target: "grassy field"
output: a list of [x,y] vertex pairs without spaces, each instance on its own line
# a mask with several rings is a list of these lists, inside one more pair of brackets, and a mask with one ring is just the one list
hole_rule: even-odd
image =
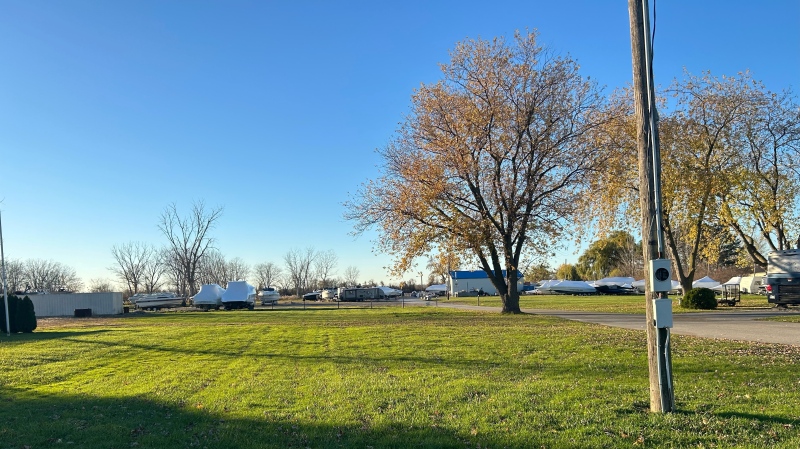
[[0,338],[0,449],[61,447],[80,448],[355,448],[708,447],[800,447],[800,348],[777,345],[730,343],[676,336],[672,337],[677,413],[650,414],[644,333],[529,315],[510,316],[432,308],[340,310],[130,314],[112,318],[41,320],[36,333]]
[[[645,314],[645,295],[622,295],[618,296],[608,295],[577,296],[563,295],[520,295],[520,306],[524,309],[545,309],[570,310],[622,313],[636,313]],[[772,308],[765,296],[755,295],[741,295],[741,302],[734,307],[720,305],[716,310],[722,311],[735,309],[756,307],[761,308]],[[500,297],[489,296],[480,298],[480,306],[501,306]],[[475,297],[457,298],[453,297],[448,302],[476,305],[479,300]],[[673,309],[674,313],[695,312],[703,311],[683,309],[678,305],[677,297],[671,297],[673,301]]]

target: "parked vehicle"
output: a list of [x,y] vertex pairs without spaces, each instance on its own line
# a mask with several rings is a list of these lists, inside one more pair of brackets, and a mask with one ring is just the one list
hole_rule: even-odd
[[255,305],[256,292],[256,288],[245,281],[231,281],[228,282],[226,291],[222,295],[221,299],[223,305],[226,310],[239,309],[245,308],[253,310]]
[[380,288],[375,287],[373,288],[347,288],[343,289],[339,297],[339,301],[360,301],[378,299],[385,299],[386,297],[385,292]]
[[272,304],[276,304],[280,297],[280,293],[271,287],[266,287],[259,292],[260,300],[262,305]]
[[200,290],[193,298],[193,305],[207,311],[211,309],[219,310],[222,305],[222,295],[227,291],[217,284],[203,284]]
[[379,286],[381,287],[376,287],[383,291],[386,298],[396,298],[401,296],[402,295],[402,291],[391,287],[383,286]]
[[304,300],[314,300],[314,301],[318,300],[322,298],[322,292],[316,291],[314,292],[307,293],[302,296],[303,301]]
[[143,309],[158,310],[162,308],[167,308],[185,306],[186,304],[186,298],[177,296],[176,294],[167,292],[168,293],[159,293],[139,295],[135,295],[131,298],[136,308]]
[[768,264],[767,273],[765,281],[768,302],[774,304],[779,307],[786,307],[787,305],[800,304],[800,250],[794,249],[793,250],[771,251],[768,255]]
[[330,289],[323,289],[321,292],[321,299],[327,300],[328,301],[332,301],[336,299],[338,295],[337,289],[332,288]]

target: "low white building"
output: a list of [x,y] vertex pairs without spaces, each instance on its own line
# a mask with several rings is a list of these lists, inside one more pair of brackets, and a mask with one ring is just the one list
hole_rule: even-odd
[[[76,309],[91,309],[92,316],[99,315],[111,315],[123,313],[123,302],[122,293],[118,292],[110,292],[106,293],[70,293],[48,294],[37,294],[27,295],[34,304],[36,317],[74,316]],[[22,298],[26,296],[25,294],[17,295]]]
[[[476,270],[472,271],[451,271],[448,281],[448,285],[451,295],[461,291],[481,290],[488,295],[497,295],[497,290],[488,276],[483,270]],[[517,290],[522,293],[523,283],[523,274],[518,272]],[[506,272],[503,270],[503,276],[506,277]]]

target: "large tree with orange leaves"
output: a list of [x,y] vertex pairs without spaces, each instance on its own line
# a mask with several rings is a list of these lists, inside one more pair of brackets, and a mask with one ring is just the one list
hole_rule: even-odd
[[380,151],[384,162],[379,178],[364,182],[356,196],[346,204],[346,217],[355,221],[356,232],[378,228],[377,248],[394,256],[394,271],[400,273],[408,270],[416,257],[433,252],[450,252],[475,259],[492,281],[502,298],[504,313],[520,313],[517,285],[520,259],[527,250],[541,251],[549,248],[567,226],[581,192],[585,173],[593,168],[598,154],[592,150],[591,131],[596,127],[603,100],[595,84],[579,75],[577,63],[566,56],[555,56],[538,44],[536,32],[516,35],[511,45],[503,39],[463,41],[451,53],[451,62],[442,65],[443,80],[422,86],[412,95],[412,109],[392,141]]

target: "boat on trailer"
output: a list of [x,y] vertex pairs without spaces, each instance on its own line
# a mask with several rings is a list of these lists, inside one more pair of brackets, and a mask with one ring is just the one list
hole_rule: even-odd
[[240,309],[245,308],[253,310],[255,306],[255,299],[257,295],[256,288],[245,281],[232,281],[228,282],[226,291],[223,293],[221,298],[222,304],[226,310]]
[[135,297],[134,304],[136,308],[141,309],[158,310],[162,308],[169,308],[185,306],[186,304],[186,298],[177,296],[175,293],[165,292],[160,293],[146,294]]
[[203,284],[200,290],[193,298],[193,305],[204,310],[214,309],[219,310],[222,305],[222,296],[226,290],[217,284]]
[[276,304],[280,297],[280,293],[272,287],[266,287],[259,292],[260,300],[262,305],[272,304]]
[[552,284],[549,288],[552,292],[557,293],[571,295],[592,295],[597,294],[597,289],[584,281],[576,281],[562,280],[562,281]]

